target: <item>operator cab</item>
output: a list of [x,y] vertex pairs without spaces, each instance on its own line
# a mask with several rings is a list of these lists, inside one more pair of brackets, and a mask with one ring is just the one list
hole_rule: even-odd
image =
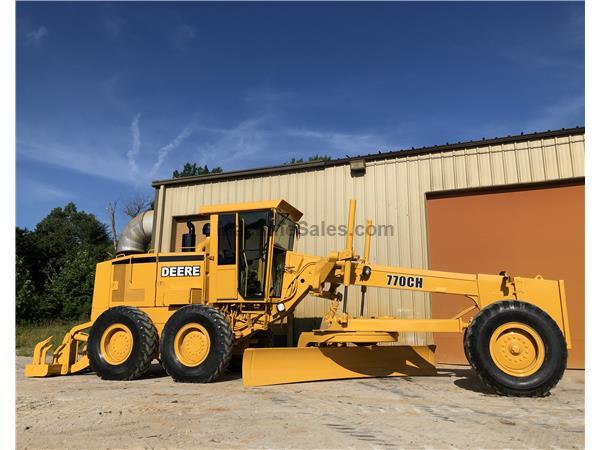
[[281,297],[286,255],[288,250],[292,250],[298,227],[297,222],[303,214],[283,200],[209,206],[200,209],[200,214],[210,214],[212,235],[209,253],[215,256],[216,270],[211,273],[211,283],[215,283],[213,293],[217,291],[217,298],[221,300],[234,299],[252,301],[263,301],[267,299]]

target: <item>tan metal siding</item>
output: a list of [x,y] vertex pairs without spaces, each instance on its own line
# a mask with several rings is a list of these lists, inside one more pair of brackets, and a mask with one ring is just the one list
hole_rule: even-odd
[[[561,137],[479,147],[368,162],[365,175],[351,178],[349,166],[334,166],[315,170],[184,186],[165,186],[164,216],[157,220],[162,223],[161,251],[168,251],[171,240],[172,216],[194,214],[200,205],[284,198],[304,213],[303,220],[308,224],[340,225],[346,223],[348,199],[357,198],[357,224],[364,224],[367,218],[372,218],[375,224],[388,224],[394,226],[394,236],[373,237],[371,261],[381,264],[428,268],[425,193],[431,191],[550,180],[584,175],[584,136],[580,134]],[[388,315],[406,318],[428,318],[431,313],[429,294],[383,289],[368,289],[366,311],[370,315]],[[344,248],[344,236],[307,236],[299,238],[297,251],[326,256],[330,251]],[[310,297],[296,309],[296,317],[303,318],[321,317],[326,311],[327,301]],[[358,314],[359,288],[350,288],[349,313]],[[429,342],[429,336],[411,334],[406,336],[406,343],[423,344]],[[362,253],[364,238],[358,235],[355,240],[355,251]],[[163,203],[159,202],[159,213]]]

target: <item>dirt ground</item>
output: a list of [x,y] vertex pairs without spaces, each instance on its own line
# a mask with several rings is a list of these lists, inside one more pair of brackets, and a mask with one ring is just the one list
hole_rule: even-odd
[[17,448],[323,448],[582,448],[584,444],[584,371],[569,371],[550,396],[539,399],[499,397],[484,391],[469,368],[444,366],[437,377],[369,379],[311,383],[254,388],[243,388],[239,374],[230,373],[220,382],[204,385],[176,384],[156,365],[145,379],[129,382],[104,382],[91,373],[75,376],[44,379],[25,379],[22,372],[29,358],[17,357],[17,410],[16,432]]

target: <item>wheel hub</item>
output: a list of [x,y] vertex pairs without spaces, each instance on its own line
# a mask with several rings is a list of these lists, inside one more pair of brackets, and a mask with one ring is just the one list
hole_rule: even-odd
[[518,377],[524,377],[534,374],[541,366],[545,357],[545,348],[543,342],[539,333],[529,326],[518,322],[511,322],[498,327],[494,332],[490,340],[490,353],[495,365],[507,374]]
[[210,337],[207,331],[202,325],[195,323],[191,323],[182,327],[178,332],[174,341],[174,350],[178,360],[183,364],[189,367],[194,367],[204,362],[210,350]]
[[101,338],[100,347],[101,354],[106,362],[112,365],[119,365],[126,361],[129,357],[133,348],[133,337],[129,328],[123,324],[113,324],[106,329]]

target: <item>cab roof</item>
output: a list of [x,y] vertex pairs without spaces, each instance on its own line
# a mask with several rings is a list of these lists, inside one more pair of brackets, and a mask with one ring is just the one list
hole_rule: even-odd
[[252,211],[270,209],[275,209],[284,214],[289,214],[290,219],[297,221],[302,217],[302,213],[284,200],[279,199],[277,200],[271,200],[251,202],[224,204],[210,205],[200,207],[199,212],[200,214],[207,215],[219,213],[226,213]]

